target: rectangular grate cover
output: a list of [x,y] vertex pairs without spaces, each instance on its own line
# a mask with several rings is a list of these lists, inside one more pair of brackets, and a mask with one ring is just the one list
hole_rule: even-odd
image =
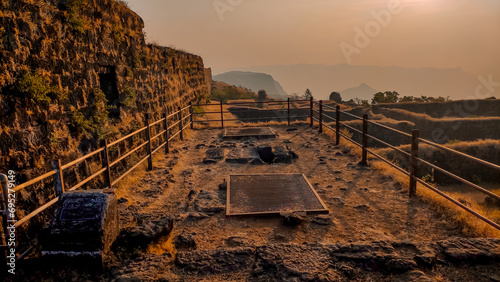
[[329,213],[328,209],[309,182],[303,174],[251,174],[247,175],[230,175],[227,191],[226,216],[243,215],[278,214],[284,211],[305,211],[311,213]]
[[230,139],[235,139],[247,137],[262,138],[275,138],[275,134],[270,127],[250,127],[248,128],[231,128],[225,129],[223,137],[227,139],[232,138]]

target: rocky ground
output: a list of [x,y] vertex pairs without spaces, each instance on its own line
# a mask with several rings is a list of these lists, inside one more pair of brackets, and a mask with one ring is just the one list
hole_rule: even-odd
[[[145,281],[239,281],[243,280],[260,281],[348,281],[353,280],[438,281],[459,280],[500,281],[500,239],[475,239],[463,233],[459,225],[434,212],[417,199],[408,199],[406,187],[402,187],[386,175],[369,167],[357,165],[359,158],[352,155],[348,149],[335,146],[331,139],[306,126],[292,127],[272,127],[279,137],[273,139],[258,139],[222,140],[220,129],[208,129],[191,132],[185,141],[172,144],[171,153],[156,160],[154,170],[148,173],[137,184],[117,190],[120,206],[121,233],[113,249],[113,259],[105,274],[76,273],[67,270],[47,272],[40,275],[70,280],[91,279],[126,281],[140,280]],[[328,215],[284,214],[280,216],[256,217],[225,217],[226,185],[229,175],[243,173],[301,173],[307,177],[330,211]],[[266,149],[270,147],[281,156],[262,162],[255,153],[248,154],[252,148]]]

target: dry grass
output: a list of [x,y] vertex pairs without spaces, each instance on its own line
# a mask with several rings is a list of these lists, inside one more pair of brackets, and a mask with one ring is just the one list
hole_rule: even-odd
[[[494,228],[448,200],[419,183],[417,183],[417,195],[419,199],[427,203],[437,212],[444,215],[450,219],[459,223],[463,228],[463,233],[483,237],[500,237],[500,231]],[[371,161],[371,166],[382,173],[391,177],[404,187],[409,187],[409,177],[384,162],[378,160],[373,156],[369,154],[368,157]],[[465,201],[467,206],[494,221],[500,222],[500,211],[496,210],[488,210],[484,208],[472,199],[459,193],[447,192],[448,195],[455,199]],[[465,144],[454,144],[449,146],[455,149],[462,148],[469,146],[488,146],[492,143],[498,143],[498,140],[481,140],[473,142],[460,142]],[[361,156],[362,150],[341,136],[340,145],[351,149],[350,155]],[[325,134],[335,140],[335,132],[325,128]],[[496,193],[500,192],[500,189],[492,191]],[[345,130],[343,133],[346,134]]]

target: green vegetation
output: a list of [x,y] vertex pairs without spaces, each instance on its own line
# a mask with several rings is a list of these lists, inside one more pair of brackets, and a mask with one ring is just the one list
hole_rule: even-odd
[[308,99],[313,98],[312,91],[311,93],[310,89],[306,89],[303,96],[303,99],[310,100]]
[[376,93],[372,99],[372,104],[387,103],[397,103],[399,100],[399,93],[398,93],[395,91],[387,91],[385,92],[380,92]]
[[256,99],[257,95],[249,90],[248,89],[238,88],[234,86],[225,86],[222,90],[220,89],[212,89],[211,96],[211,100],[221,101],[224,103],[228,101],[229,100],[252,99]]
[[50,84],[49,73],[45,71],[40,69],[33,74],[29,68],[25,67],[22,71],[22,75],[20,79],[17,84],[17,89],[21,92],[28,97],[33,104],[49,105],[52,101],[51,97],[57,101],[60,102],[67,100],[69,91],[68,88],[62,89],[57,88],[59,87],[52,87]]
[[95,89],[93,93],[93,101],[89,108],[88,112],[92,114],[90,117],[86,117],[81,111],[74,111],[72,115],[72,124],[76,129],[78,133],[86,134],[90,133],[97,140],[101,139],[107,132],[112,131],[107,127],[109,111],[111,107],[107,105],[107,100],[105,95],[103,91],[99,89]]
[[437,97],[433,97],[423,96],[419,97],[409,96],[404,96],[401,98],[399,98],[399,94],[395,91],[387,91],[385,92],[379,92],[375,94],[372,100],[372,104],[387,103],[392,103],[415,102],[446,102],[450,101],[449,96],[445,98],[441,96]]
[[453,139],[451,140],[447,140],[447,143],[445,144],[454,144],[462,142],[461,141],[457,139]]
[[125,34],[124,30],[119,27],[116,25],[113,26],[113,30],[112,32],[114,40],[118,43],[122,43],[124,39],[124,34]]
[[205,109],[204,111],[203,107],[197,106],[193,106],[193,112],[195,115],[196,113],[198,117],[201,117],[205,116]]
[[128,85],[123,88],[124,97],[122,104],[123,106],[131,108],[136,108],[136,98],[137,100],[136,90],[133,86],[129,85]]
[[83,34],[87,28],[88,22],[83,15],[83,11],[87,4],[87,0],[68,0],[66,7],[67,11],[65,15],[67,21],[71,26],[73,30],[81,34]]

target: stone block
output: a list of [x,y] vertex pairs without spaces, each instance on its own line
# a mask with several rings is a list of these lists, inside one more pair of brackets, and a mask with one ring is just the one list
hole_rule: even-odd
[[86,191],[76,191],[64,193],[60,198],[58,207],[51,222],[45,238],[42,239],[42,255],[76,257],[83,256],[103,260],[107,257],[109,251],[119,232],[119,224],[118,203],[115,195],[103,193],[99,190],[90,190]]

